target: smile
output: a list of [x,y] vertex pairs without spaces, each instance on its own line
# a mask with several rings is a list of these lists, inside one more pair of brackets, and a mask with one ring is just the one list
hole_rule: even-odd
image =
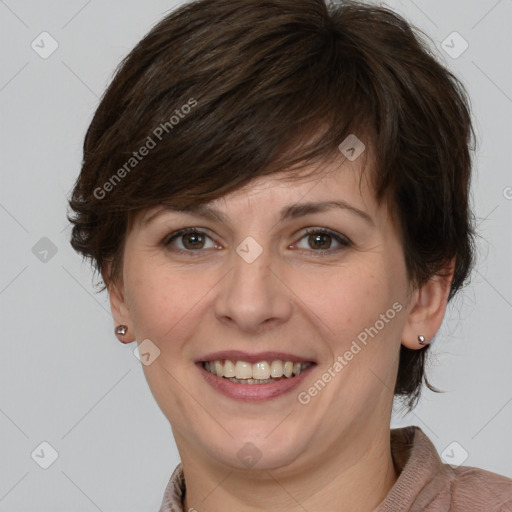
[[195,361],[196,365],[207,384],[216,392],[226,397],[240,401],[253,402],[275,399],[288,395],[302,383],[318,364],[315,360],[288,353],[277,352],[271,351],[267,352],[251,353],[230,350],[212,353]]
[[281,379],[285,379],[299,375],[313,364],[310,362],[298,362],[277,360],[267,361],[260,361],[253,364],[249,362],[240,360],[234,361],[226,359],[226,360],[207,361],[202,363],[204,369],[217,377],[222,377],[234,383],[255,384],[269,384]]

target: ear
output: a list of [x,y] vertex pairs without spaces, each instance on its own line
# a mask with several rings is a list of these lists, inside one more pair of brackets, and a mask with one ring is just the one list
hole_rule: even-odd
[[422,286],[412,294],[411,307],[402,335],[402,345],[413,350],[420,349],[424,346],[418,342],[418,336],[424,336],[425,340],[425,344],[429,343],[440,328],[446,311],[447,302],[454,271],[455,259],[448,264],[442,275],[437,275],[433,276]]
[[123,335],[116,332],[115,333],[120,342],[129,343],[136,340],[133,334],[133,322],[132,322],[128,306],[125,299],[124,288],[122,278],[116,280],[111,278],[111,261],[105,262],[105,264],[101,272],[108,291],[111,310],[114,321],[114,329],[122,324],[128,328],[126,334]]

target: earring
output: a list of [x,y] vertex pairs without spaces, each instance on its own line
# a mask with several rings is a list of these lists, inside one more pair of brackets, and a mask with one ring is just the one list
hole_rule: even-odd
[[423,335],[419,335],[418,338],[418,343],[423,346],[424,345],[426,344],[426,340],[424,336]]
[[126,325],[118,325],[115,329],[115,334],[123,336],[127,334],[128,328]]

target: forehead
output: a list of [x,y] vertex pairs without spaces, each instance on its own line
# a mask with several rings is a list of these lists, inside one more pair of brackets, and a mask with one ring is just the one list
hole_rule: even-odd
[[342,209],[356,215],[371,225],[376,224],[373,220],[378,208],[373,199],[373,192],[369,181],[361,166],[353,162],[338,161],[329,163],[306,167],[299,172],[287,171],[256,177],[245,185],[214,200],[197,205],[174,207],[171,200],[167,205],[159,205],[146,209],[139,218],[142,228],[166,212],[177,212],[190,213],[212,221],[227,224],[236,222],[237,214],[249,211],[261,219],[268,217],[278,222],[328,210]]

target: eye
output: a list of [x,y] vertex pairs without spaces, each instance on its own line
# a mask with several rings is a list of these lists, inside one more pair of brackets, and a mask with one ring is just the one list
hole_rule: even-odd
[[[317,253],[330,252],[334,252],[350,246],[351,242],[346,238],[332,231],[322,228],[312,228],[307,230],[304,236],[300,240],[306,239],[306,243],[310,246],[305,248],[307,250],[312,250]],[[333,249],[331,246],[333,241],[334,241],[339,245]]]
[[[195,228],[187,228],[178,231],[172,234],[163,241],[164,246],[174,246],[174,250],[178,252],[190,252],[199,250],[216,248],[216,246],[211,238],[204,232]],[[213,243],[209,246],[205,245],[207,240],[209,240]],[[181,242],[181,246],[176,247],[175,241],[177,242]]]
[[[190,254],[195,252],[199,254],[204,249],[217,249],[218,247],[212,239],[203,231],[193,227],[179,230],[173,233],[163,240],[162,244],[175,252]],[[323,228],[309,228],[300,239],[300,241],[305,240],[309,247],[301,247],[297,244],[298,248],[321,254],[335,252],[350,246],[351,242],[344,236],[330,230]],[[332,249],[333,241],[338,245]],[[210,241],[210,245],[208,247],[208,241]]]

